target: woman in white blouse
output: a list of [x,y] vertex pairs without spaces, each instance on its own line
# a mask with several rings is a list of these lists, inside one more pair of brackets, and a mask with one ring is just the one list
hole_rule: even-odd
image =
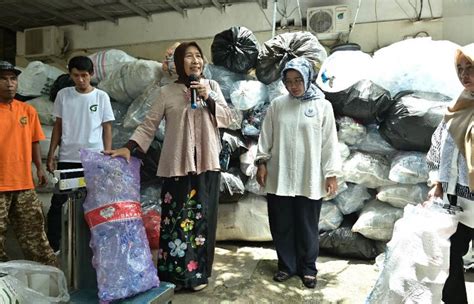
[[473,237],[474,219],[474,107],[474,42],[458,50],[455,57],[455,61],[458,77],[465,89],[458,98],[448,108],[443,120],[434,133],[432,139],[432,145],[427,155],[428,165],[431,169],[430,177],[433,187],[429,193],[429,197],[442,197],[453,205],[461,207],[463,211],[458,213],[459,222],[457,230],[451,238],[449,275],[444,285],[442,297],[444,303],[467,303],[467,297],[464,276],[463,257],[468,251],[470,242]]
[[282,72],[283,81],[289,93],[273,100],[267,112],[261,128],[256,163],[258,167],[257,180],[267,193],[269,221],[273,240],[278,256],[278,271],[273,278],[277,282],[285,281],[294,275],[299,275],[307,288],[316,287],[316,262],[319,252],[319,233],[318,224],[323,196],[334,194],[337,189],[336,176],[340,176],[341,162],[337,146],[337,135],[334,114],[330,102],[325,99],[323,94],[312,82],[314,72],[311,63],[301,57],[290,60]]

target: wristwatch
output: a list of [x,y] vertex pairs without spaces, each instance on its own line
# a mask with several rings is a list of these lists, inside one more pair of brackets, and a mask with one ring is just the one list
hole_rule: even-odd
[[258,166],[264,164],[266,164],[267,161],[264,159],[259,159],[255,161],[255,165]]

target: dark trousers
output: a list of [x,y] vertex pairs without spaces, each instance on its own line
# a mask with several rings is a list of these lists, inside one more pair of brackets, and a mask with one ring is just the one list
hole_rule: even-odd
[[[50,244],[54,251],[58,251],[60,247],[61,233],[61,220],[62,208],[63,204],[67,201],[69,195],[63,194],[53,194],[51,201],[51,205],[47,215],[47,236]],[[56,165],[58,170],[83,168],[81,163],[60,162]]]
[[459,223],[456,231],[450,238],[451,243],[450,252],[450,262],[449,275],[445,283],[442,294],[442,300],[447,304],[461,304],[468,303],[464,275],[464,269],[463,256],[469,251],[469,244],[473,236],[474,229],[460,223]]
[[297,274],[301,276],[309,275],[314,277],[317,273],[316,264],[316,260],[319,254],[319,228],[318,226],[322,200],[313,200],[300,196],[293,197],[279,196],[272,194],[267,194],[269,222],[271,233],[278,257],[278,269],[289,274]]

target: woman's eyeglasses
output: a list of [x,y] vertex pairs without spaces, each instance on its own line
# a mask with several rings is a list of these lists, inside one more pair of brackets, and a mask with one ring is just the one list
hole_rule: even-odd
[[295,85],[298,86],[304,83],[304,80],[301,78],[297,78],[293,80],[285,79],[283,81],[284,85],[288,87]]
[[472,65],[471,65],[464,68],[458,66],[457,71],[458,75],[461,76],[465,73],[467,75],[474,75],[474,66]]

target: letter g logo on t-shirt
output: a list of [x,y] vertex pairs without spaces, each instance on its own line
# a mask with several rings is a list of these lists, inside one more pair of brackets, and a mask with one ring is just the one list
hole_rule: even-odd
[[91,105],[89,108],[91,112],[96,112],[98,108],[98,106],[96,103],[95,105]]

